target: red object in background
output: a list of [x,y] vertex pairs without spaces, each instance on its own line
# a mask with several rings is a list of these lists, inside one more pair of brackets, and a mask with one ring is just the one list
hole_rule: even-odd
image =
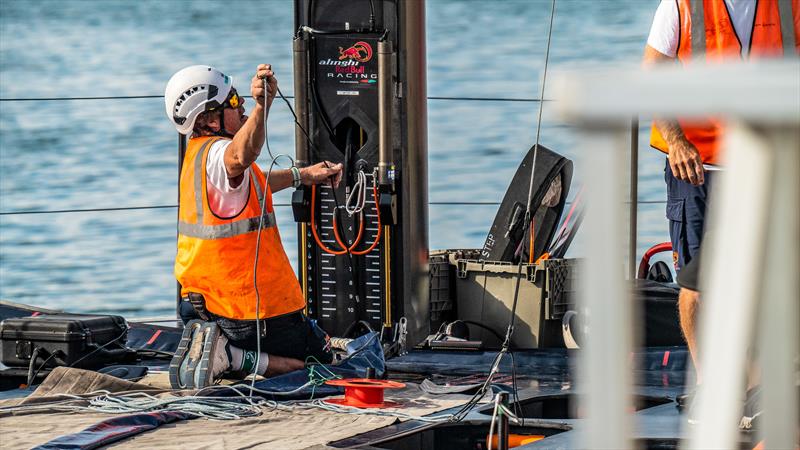
[[395,407],[400,406],[397,402],[384,401],[384,389],[397,389],[405,387],[404,383],[386,380],[381,380],[362,378],[355,379],[327,380],[326,384],[334,386],[340,386],[345,388],[345,394],[344,398],[340,398],[326,399],[325,402],[338,405],[350,406],[360,408],[382,408]]
[[647,279],[647,273],[650,267],[650,259],[656,254],[663,252],[671,251],[672,247],[671,242],[664,242],[653,246],[644,253],[640,262],[638,269],[637,278],[642,279]]

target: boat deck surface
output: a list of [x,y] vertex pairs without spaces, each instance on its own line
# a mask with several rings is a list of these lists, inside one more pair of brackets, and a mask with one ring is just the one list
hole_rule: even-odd
[[[265,408],[260,417],[221,422],[202,419],[177,421],[119,441],[111,446],[172,448],[187,445],[211,448],[323,448],[407,449],[414,448],[483,448],[491,420],[492,406],[484,401],[457,423],[435,423],[384,416],[343,414],[320,410],[287,411]],[[518,447],[526,449],[547,448],[577,448],[583,420],[575,400],[581,390],[573,381],[578,350],[541,349],[512,352],[519,401],[515,410],[524,421],[511,427],[512,434],[543,435],[544,439]],[[471,392],[436,395],[421,391],[418,384],[428,379],[445,390],[459,391],[479,383],[484,379],[496,355],[495,351],[448,351],[416,350],[386,361],[387,378],[408,383],[408,388],[398,393],[387,392],[386,399],[400,402],[399,411],[418,416],[454,413],[469,399]],[[650,347],[632,355],[637,383],[634,390],[635,439],[645,448],[677,448],[685,434],[686,420],[676,407],[675,398],[685,390],[688,353],[685,347]],[[52,410],[19,416],[0,413],[0,427],[5,437],[4,448],[41,445],[66,433],[73,433],[110,417],[106,414],[61,412]],[[181,329],[160,325],[133,323],[126,343],[129,347],[172,352],[179,338]],[[141,382],[164,388],[167,360],[155,358],[139,361],[152,372]],[[8,405],[32,395],[32,390],[9,387],[9,377],[0,377],[5,385],[0,395],[0,404]],[[512,389],[512,357],[505,356],[495,379],[496,388]],[[32,314],[30,310],[11,309],[3,302],[0,311],[6,317]],[[752,448],[749,436],[743,435],[742,448]]]

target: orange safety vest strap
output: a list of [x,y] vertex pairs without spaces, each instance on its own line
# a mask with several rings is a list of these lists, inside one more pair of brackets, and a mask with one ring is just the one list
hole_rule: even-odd
[[[203,162],[207,153],[207,149],[212,145],[222,139],[219,138],[213,138],[207,140],[203,145],[195,157],[194,163],[194,184],[195,200],[197,219],[197,223],[202,223],[204,211],[203,204],[203,199],[205,191],[203,172],[205,169]],[[256,191],[259,205],[263,204],[263,190],[261,186],[253,176],[251,176],[251,181]]]
[[204,190],[202,173],[204,156],[213,144],[221,140],[221,138],[212,138],[205,141],[197,153],[193,162],[194,168],[194,183],[195,209],[197,217],[197,223],[202,223],[203,215],[203,196]]
[[[205,169],[203,162],[208,148],[212,145],[220,140],[220,138],[213,138],[207,140],[203,145],[195,157],[194,163],[194,180],[195,202],[197,217],[197,222],[201,224],[203,217],[203,197],[205,190],[203,183],[203,172]],[[256,191],[259,205],[263,203],[263,190],[260,184],[251,176],[251,181]]]

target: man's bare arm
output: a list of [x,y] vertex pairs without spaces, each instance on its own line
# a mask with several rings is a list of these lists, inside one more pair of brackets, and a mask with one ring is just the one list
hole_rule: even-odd
[[[679,138],[685,138],[682,130],[677,120],[661,119],[656,118],[654,121],[660,133],[664,137],[668,144]],[[646,68],[650,68],[662,64],[675,64],[677,59],[663,54],[649,45],[646,45],[642,65]]]
[[[256,74],[251,81],[251,93],[256,103],[244,125],[235,135],[226,150],[224,157],[228,178],[235,180],[257,159],[264,144],[264,120],[273,101],[277,87],[277,82],[269,64],[260,64]],[[269,80],[267,92],[265,91],[263,83],[264,78]]]
[[[300,180],[303,185],[311,185],[331,182],[337,188],[342,177],[342,164],[336,164],[326,161],[307,167],[300,168]],[[277,192],[293,185],[293,177],[290,169],[284,169],[276,170],[274,168],[270,175],[269,184],[272,192]]]
[[[686,137],[678,121],[673,119],[657,118],[653,121],[667,144],[669,153],[669,163],[674,176],[679,179],[695,185],[703,184],[704,178],[703,166],[698,150]],[[661,64],[675,63],[676,59],[663,54],[646,44],[643,60],[643,67],[651,68]]]

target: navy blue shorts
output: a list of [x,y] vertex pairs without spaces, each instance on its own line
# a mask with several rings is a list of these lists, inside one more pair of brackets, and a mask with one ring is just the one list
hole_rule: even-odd
[[677,271],[690,262],[699,251],[705,228],[705,223],[708,204],[708,195],[715,178],[715,171],[704,171],[704,184],[696,187],[690,183],[678,180],[673,175],[667,159],[665,170],[665,180],[667,187],[667,195],[666,216],[669,221],[670,235],[673,251],[673,261]]

